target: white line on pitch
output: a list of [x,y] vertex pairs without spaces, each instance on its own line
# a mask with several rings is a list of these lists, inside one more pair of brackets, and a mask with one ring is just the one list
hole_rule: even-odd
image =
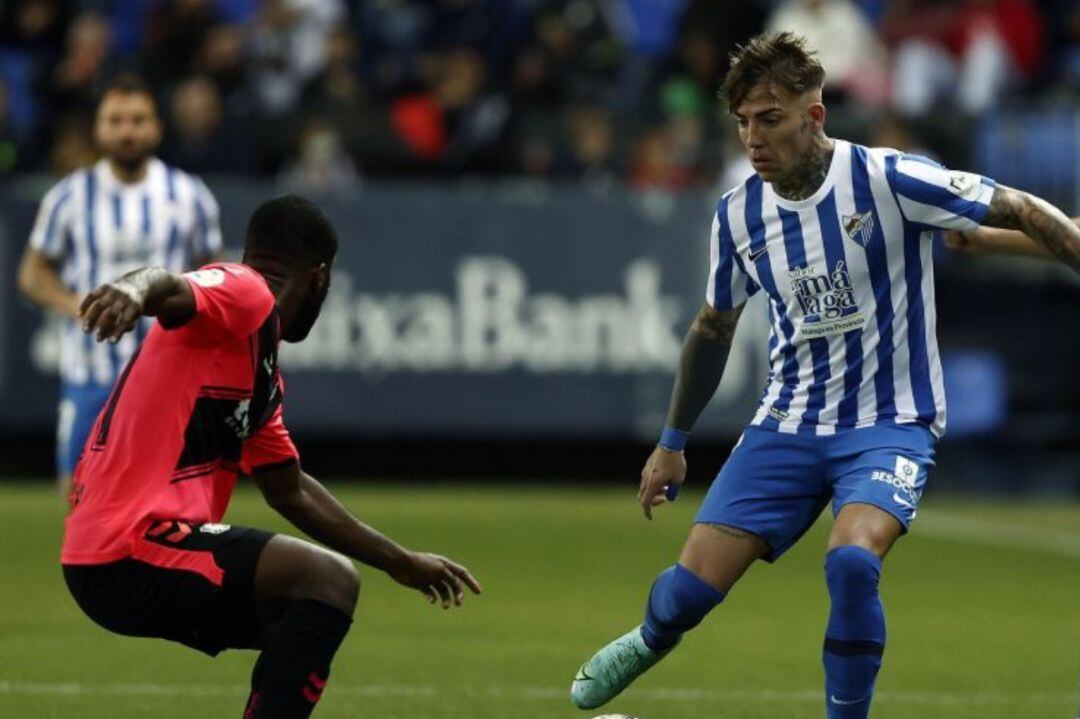
[[[25,682],[0,680],[0,695],[113,696],[157,696],[196,697],[245,696],[249,689],[241,685],[213,684],[163,684],[141,683],[86,684],[74,682]],[[568,688],[516,686],[464,687],[438,687],[427,685],[381,685],[353,686],[331,683],[333,695],[371,698],[404,698],[454,695],[484,698],[510,697],[517,699],[548,701],[569,701]],[[1076,699],[1072,693],[1028,692],[1019,693],[991,692],[922,692],[882,691],[875,696],[876,703],[927,705],[991,705],[1068,703]],[[817,703],[823,701],[820,690],[774,690],[642,689],[634,691],[628,696],[639,699],[690,702],[713,702],[738,700],[780,703]]]
[[1014,524],[931,510],[919,513],[912,530],[915,535],[922,533],[936,538],[955,539],[1006,549],[1019,549],[1080,559],[1080,535],[1074,532]]

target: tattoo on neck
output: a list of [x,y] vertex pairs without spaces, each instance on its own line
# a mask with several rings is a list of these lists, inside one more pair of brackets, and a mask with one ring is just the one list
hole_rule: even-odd
[[814,143],[805,155],[803,159],[793,171],[791,176],[773,183],[773,189],[780,196],[787,200],[798,201],[810,197],[825,181],[832,159],[834,150],[832,144],[826,141]]

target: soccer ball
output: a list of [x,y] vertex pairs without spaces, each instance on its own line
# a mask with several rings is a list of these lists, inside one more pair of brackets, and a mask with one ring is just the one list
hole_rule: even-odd
[[592,718],[595,719],[639,719],[628,715],[620,714],[609,714],[607,715],[602,715]]

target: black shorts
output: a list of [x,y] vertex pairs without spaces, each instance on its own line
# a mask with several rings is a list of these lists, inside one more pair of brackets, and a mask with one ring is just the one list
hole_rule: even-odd
[[115,562],[93,565],[63,565],[63,573],[70,592],[82,610],[103,628],[123,635],[169,639],[214,656],[225,648],[258,648],[262,631],[257,615],[254,586],[255,570],[263,549],[273,535],[262,530],[218,524],[191,524],[179,521],[157,521],[136,541],[132,556]]

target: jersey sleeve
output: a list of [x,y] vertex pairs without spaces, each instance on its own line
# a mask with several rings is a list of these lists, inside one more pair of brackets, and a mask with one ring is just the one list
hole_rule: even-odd
[[758,290],[758,286],[746,273],[738,257],[727,218],[727,196],[720,201],[712,225],[710,243],[710,271],[706,291],[706,300],[709,305],[718,310],[729,310],[741,305]]
[[237,264],[214,264],[181,275],[193,292],[196,304],[196,315],[181,328],[185,331],[194,335],[205,343],[213,343],[244,338],[256,331],[266,320],[274,306],[274,298],[262,277],[249,267]]
[[270,420],[261,428],[245,440],[242,449],[240,464],[243,473],[249,475],[261,468],[268,468],[279,465],[283,465],[299,460],[299,454],[283,421],[282,407],[279,405]]
[[72,187],[73,183],[69,180],[65,180],[53,187],[44,197],[39,208],[29,241],[30,247],[54,260],[62,259],[65,252],[65,244],[64,237],[69,230],[71,221]]
[[931,160],[917,155],[901,154],[893,163],[890,180],[897,197],[901,211],[907,221],[933,228],[964,230],[974,229],[981,223],[987,212],[996,184],[993,180],[974,173],[951,171]]
[[192,229],[192,234],[189,240],[188,262],[200,262],[220,254],[222,250],[222,234],[220,228],[220,211],[217,201],[203,181],[197,178],[193,178],[194,190],[194,208],[196,220]]

